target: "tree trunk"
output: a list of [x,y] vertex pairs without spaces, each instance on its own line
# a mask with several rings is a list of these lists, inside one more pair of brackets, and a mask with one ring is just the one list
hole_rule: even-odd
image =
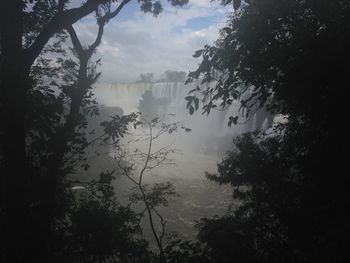
[[25,97],[26,76],[23,67],[24,63],[22,49],[22,0],[2,0],[0,8],[1,40],[1,56],[0,69],[1,73],[0,92],[1,121],[2,125],[1,132],[1,173],[2,221],[1,239],[4,243],[3,248],[6,250],[2,253],[2,262],[21,262],[28,252],[29,225],[28,214],[28,177],[25,166],[26,155],[25,150],[25,119],[24,115],[26,102]]

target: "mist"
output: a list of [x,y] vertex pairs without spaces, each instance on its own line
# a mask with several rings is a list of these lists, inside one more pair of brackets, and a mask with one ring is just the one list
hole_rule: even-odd
[[350,8],[349,1],[256,0],[0,0],[0,7],[0,188],[0,262],[99,263],[115,262],[136,263],[211,263],[251,262],[320,263],[350,262],[347,246],[350,233],[350,217],[346,209],[350,204],[346,138],[344,122],[347,114],[350,67]]
[[[143,120],[150,121],[155,118],[159,118],[165,123],[177,123],[178,129],[173,132],[167,132],[155,141],[152,149],[153,153],[165,147],[173,151],[168,157],[169,161],[147,172],[143,179],[146,184],[152,184],[162,182],[170,182],[174,185],[178,196],[172,199],[169,206],[160,210],[167,221],[171,222],[168,230],[178,232],[182,238],[194,238],[196,232],[194,227],[199,218],[225,215],[229,206],[233,209],[239,204],[232,202],[231,191],[228,186],[221,186],[208,180],[204,174],[208,173],[213,174],[217,173],[217,164],[228,150],[233,147],[233,139],[243,133],[260,129],[269,129],[272,125],[273,117],[262,110],[257,113],[251,118],[247,119],[233,127],[228,127],[228,119],[230,115],[239,114],[239,103],[225,111],[214,110],[209,115],[203,114],[199,111],[192,115],[187,111],[185,98],[189,91],[197,87],[200,83],[193,83],[186,85],[182,82],[172,81],[142,82],[142,80],[134,83],[99,83],[94,86],[94,95],[100,107],[100,115],[89,121],[89,130],[98,130],[99,121],[107,119],[116,114],[122,116],[137,112]],[[139,126],[136,129],[130,124],[128,134],[119,142],[119,146],[131,152],[137,150],[146,152],[148,144],[147,127]],[[98,157],[95,153],[96,149],[89,150],[90,154],[89,164],[91,168],[86,173],[92,177],[96,174],[99,169],[117,169],[115,151],[111,146]],[[114,185],[118,198],[127,204],[133,185],[122,175],[118,175]],[[152,241],[152,236],[146,219],[143,223],[148,239]],[[139,160],[140,165],[145,160]],[[134,209],[142,209],[142,206]]]

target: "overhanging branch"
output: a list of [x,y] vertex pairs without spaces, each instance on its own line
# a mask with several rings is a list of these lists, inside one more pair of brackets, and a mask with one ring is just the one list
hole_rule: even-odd
[[78,8],[74,8],[60,12],[58,12],[44,28],[30,47],[23,52],[26,58],[26,65],[28,69],[39,55],[44,47],[52,36],[56,33],[73,24],[82,18],[86,16],[95,11],[98,6],[103,3],[108,1],[106,0],[87,0],[82,6]]

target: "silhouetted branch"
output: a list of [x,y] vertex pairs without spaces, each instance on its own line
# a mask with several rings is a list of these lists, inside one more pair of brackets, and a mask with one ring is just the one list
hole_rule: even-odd
[[111,13],[110,13],[103,17],[101,18],[105,21],[103,22],[109,22],[107,21],[117,16],[125,5],[129,3],[132,0],[123,0],[116,9],[116,10]]
[[95,11],[98,6],[103,3],[108,1],[106,0],[88,0],[80,7],[62,11],[57,13],[48,23],[43,29],[38,36],[31,46],[24,51],[26,58],[26,67],[30,68],[34,61],[39,55],[44,47],[52,36],[57,33],[78,21],[80,19],[86,16]]
[[94,43],[89,46],[88,51],[88,52],[93,53],[94,51],[101,42],[102,36],[104,31],[104,27],[105,23],[98,23],[98,32],[95,40]]
[[163,239],[165,235],[166,229],[165,231],[167,221],[166,220],[165,221],[163,217],[155,207],[152,207],[152,209],[156,214],[159,217],[162,228],[161,235],[160,233],[159,239],[162,246],[163,246]]
[[84,54],[84,50],[72,25],[70,25],[66,28],[71,38],[73,46],[79,57],[79,58],[83,56]]
[[143,175],[147,167],[148,163],[149,162],[152,148],[153,137],[152,136],[152,125],[149,125],[149,131],[150,133],[149,138],[148,151],[147,155],[146,160],[140,174],[139,179],[139,183],[141,186],[142,182]]

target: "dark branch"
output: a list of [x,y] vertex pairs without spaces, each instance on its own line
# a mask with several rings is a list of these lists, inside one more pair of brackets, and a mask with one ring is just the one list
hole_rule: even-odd
[[98,18],[98,24],[99,28],[98,29],[98,33],[96,39],[93,44],[90,45],[88,50],[92,53],[97,47],[100,43],[102,38],[103,33],[105,24],[111,19],[117,16],[126,4],[130,2],[132,0],[123,0],[119,5],[116,10],[111,13],[109,13],[102,17]]
[[74,29],[72,25],[69,25],[66,29],[70,35],[74,48],[77,53],[80,59],[83,55],[84,57],[84,50],[80,42]]
[[90,45],[88,49],[89,54],[90,53],[93,53],[94,51],[101,42],[102,37],[104,29],[104,25],[106,24],[103,23],[99,23],[98,33],[96,37],[96,39],[93,44]]
[[44,28],[37,38],[29,48],[24,51],[26,58],[26,65],[28,69],[31,66],[49,40],[55,33],[59,32],[64,29],[78,21],[80,19],[86,16],[95,11],[98,6],[108,0],[89,0],[79,8],[73,8],[69,10],[58,12]]
[[116,10],[106,16],[106,20],[105,20],[106,22],[111,19],[117,16],[125,5],[131,1],[132,0],[123,0],[119,5]]

